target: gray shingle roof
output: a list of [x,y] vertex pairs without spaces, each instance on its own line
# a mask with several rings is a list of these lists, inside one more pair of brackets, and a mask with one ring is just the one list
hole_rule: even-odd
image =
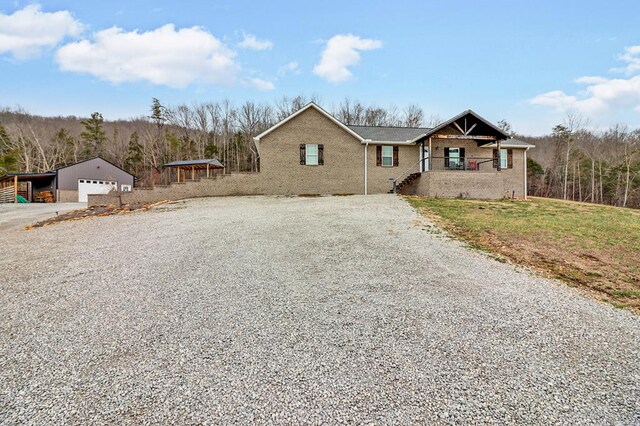
[[190,166],[202,165],[206,165],[208,164],[215,167],[224,168],[223,164],[217,159],[200,159],[196,160],[189,160],[175,161],[168,163],[163,166],[167,167]]
[[[523,141],[515,139],[502,140],[501,145],[505,146],[522,147],[524,148],[529,147],[534,147],[536,146]],[[498,145],[495,143],[493,143],[489,145],[484,145],[487,147],[494,147]]]
[[431,129],[427,128],[393,127],[379,126],[369,126],[347,125],[350,129],[365,139],[369,139],[373,141],[393,141],[402,142],[415,139],[416,138],[427,133]]

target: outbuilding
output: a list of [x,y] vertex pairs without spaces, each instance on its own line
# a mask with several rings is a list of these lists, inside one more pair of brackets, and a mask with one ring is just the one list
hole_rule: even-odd
[[0,177],[0,202],[45,202],[49,201],[66,202],[86,202],[89,194],[105,194],[114,189],[121,191],[132,191],[134,183],[134,176],[121,168],[100,157],[90,159],[69,165],[44,173],[22,173],[10,174]]

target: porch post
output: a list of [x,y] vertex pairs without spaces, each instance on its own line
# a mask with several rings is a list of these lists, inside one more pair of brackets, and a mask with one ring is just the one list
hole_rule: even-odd
[[194,166],[192,166],[192,170],[191,177],[192,180],[195,180],[195,170]]
[[431,171],[433,170],[432,165],[432,158],[433,154],[432,147],[432,139],[430,136],[428,141],[429,147],[429,155],[428,160],[429,168],[428,166],[429,171]]
[[524,189],[523,196],[524,200],[527,200],[528,185],[527,178],[527,152],[529,148],[524,149],[524,173],[523,171]]
[[498,159],[497,170],[499,172],[502,170],[501,165],[501,140],[498,139],[497,142]]
[[210,176],[209,168],[209,164],[207,162],[207,178],[211,177]]
[[18,175],[14,176],[14,203],[18,203]]

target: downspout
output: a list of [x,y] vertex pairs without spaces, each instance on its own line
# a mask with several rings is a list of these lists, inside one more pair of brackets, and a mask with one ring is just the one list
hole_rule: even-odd
[[529,149],[529,147],[527,147],[524,152],[524,192],[523,192],[525,202],[527,199],[528,186],[527,177],[527,152]]
[[370,140],[366,139],[368,140],[365,140],[364,161],[364,195],[368,195],[368,148]]

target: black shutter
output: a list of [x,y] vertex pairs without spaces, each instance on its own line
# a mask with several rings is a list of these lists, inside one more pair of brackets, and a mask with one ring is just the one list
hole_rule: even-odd
[[376,166],[382,166],[382,146],[378,145],[376,147]]
[[463,169],[466,170],[465,155],[465,148],[463,147],[462,146],[459,150],[460,159],[462,166]]
[[306,165],[306,145],[304,144],[300,144],[300,164],[302,165]]
[[399,165],[399,147],[397,146],[393,146],[393,165],[394,167],[398,167]]
[[512,169],[513,167],[513,151],[512,149],[508,149],[507,152],[507,168]]
[[323,154],[324,146],[323,144],[319,144],[318,147],[318,165],[324,165],[324,158]]
[[444,166],[446,167],[444,168],[449,168],[449,149],[450,148],[446,147],[444,149],[445,162]]
[[495,168],[497,169],[499,165],[499,159],[500,161],[499,153],[498,149],[493,149],[493,168]]

